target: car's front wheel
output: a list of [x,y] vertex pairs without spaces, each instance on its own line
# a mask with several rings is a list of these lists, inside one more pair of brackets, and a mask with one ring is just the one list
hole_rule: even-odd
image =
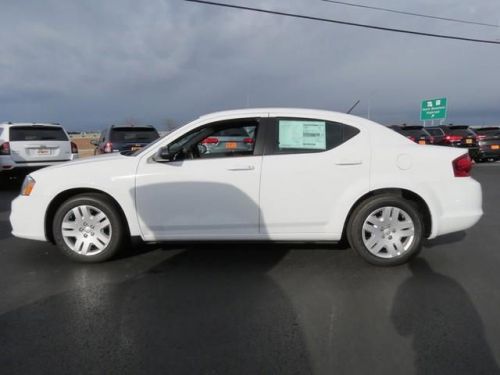
[[105,195],[89,193],[73,197],[64,202],[58,209],[54,217],[53,228],[54,240],[62,252],[72,259],[81,262],[100,262],[109,259],[119,251],[127,235],[126,227],[114,202]]
[[384,266],[391,266],[401,264],[406,262],[420,252],[423,235],[422,219],[416,204],[396,195],[379,195],[371,198],[361,203],[352,214],[347,227],[347,235],[350,245],[367,261],[372,264]]

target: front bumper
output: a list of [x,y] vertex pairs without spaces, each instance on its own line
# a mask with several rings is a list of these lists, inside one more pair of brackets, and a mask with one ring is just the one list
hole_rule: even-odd
[[12,201],[11,208],[10,222],[12,227],[12,234],[16,237],[34,240],[47,241],[45,233],[45,221],[46,203],[42,198],[35,195],[29,196],[22,196],[20,195]]

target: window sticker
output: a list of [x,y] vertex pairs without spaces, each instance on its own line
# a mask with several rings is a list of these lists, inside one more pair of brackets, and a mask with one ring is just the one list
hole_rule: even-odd
[[324,121],[292,120],[279,120],[279,149],[303,149],[326,150],[326,133],[325,129],[326,125]]

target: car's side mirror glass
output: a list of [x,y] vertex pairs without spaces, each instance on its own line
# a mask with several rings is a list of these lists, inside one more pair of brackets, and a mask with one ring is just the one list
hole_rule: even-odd
[[154,157],[154,160],[160,162],[172,161],[179,160],[182,149],[182,147],[175,145],[167,145],[169,146],[161,147],[157,152]]

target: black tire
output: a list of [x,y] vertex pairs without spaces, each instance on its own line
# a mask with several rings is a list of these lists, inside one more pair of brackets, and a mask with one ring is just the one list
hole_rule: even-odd
[[[53,223],[53,235],[56,244],[63,254],[75,261],[86,263],[96,263],[105,261],[111,258],[117,254],[130,236],[129,235],[126,223],[120,214],[118,208],[114,202],[104,195],[97,193],[84,193],[70,198],[61,205],[57,210],[54,216]],[[105,248],[100,252],[94,255],[86,255],[80,254],[72,250],[65,242],[62,235],[62,222],[66,214],[72,209],[82,205],[88,205],[99,209],[106,215],[110,222],[111,228],[111,237],[109,242]]]
[[[384,194],[367,199],[357,206],[350,217],[346,231],[348,241],[352,248],[356,250],[361,257],[371,264],[379,266],[393,266],[402,264],[407,262],[419,253],[421,249],[424,234],[422,217],[416,203],[405,199],[399,196],[390,194]],[[400,255],[390,258],[386,258],[372,254],[365,245],[363,239],[363,225],[365,221],[373,212],[383,207],[396,207],[402,209],[409,215],[413,222],[414,228],[414,238],[409,248]]]

